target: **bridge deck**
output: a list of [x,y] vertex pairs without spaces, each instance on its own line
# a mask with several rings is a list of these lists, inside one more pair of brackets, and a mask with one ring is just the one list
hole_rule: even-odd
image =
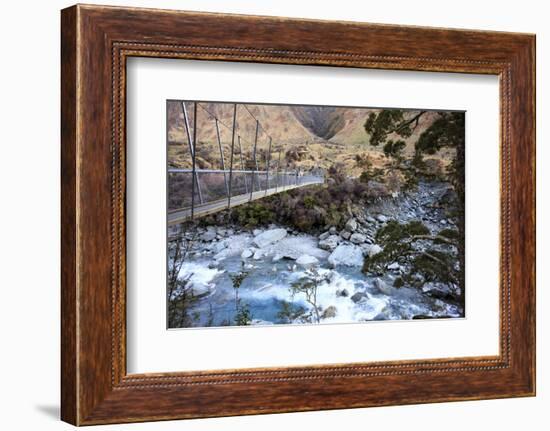
[[[314,180],[295,185],[290,185],[253,192],[251,197],[250,193],[233,196],[230,203],[230,208],[247,203],[247,202],[257,200],[277,193],[315,184],[322,184],[324,180]],[[214,213],[222,210],[228,208],[228,198],[218,200],[201,204],[195,204],[194,211],[194,217],[199,217]],[[191,208],[185,208],[183,209],[175,210],[168,212],[168,225],[172,225],[181,223],[191,218]]]

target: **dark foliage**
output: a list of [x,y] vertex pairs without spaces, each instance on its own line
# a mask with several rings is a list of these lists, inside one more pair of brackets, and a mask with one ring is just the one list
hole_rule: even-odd
[[455,264],[458,259],[459,234],[457,230],[446,229],[432,235],[426,226],[418,221],[401,224],[395,221],[390,221],[387,225],[379,229],[376,235],[376,241],[384,248],[381,252],[365,259],[363,269],[364,273],[383,274],[391,263],[396,262],[408,271],[402,277],[395,280],[395,287],[401,287],[406,283],[420,287],[427,282],[438,282],[458,285],[460,281],[460,273]]

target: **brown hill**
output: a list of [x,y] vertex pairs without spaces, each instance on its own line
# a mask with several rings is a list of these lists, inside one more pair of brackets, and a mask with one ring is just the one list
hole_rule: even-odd
[[[387,162],[381,147],[369,146],[369,137],[364,128],[364,124],[370,112],[378,112],[378,109],[310,106],[237,104],[235,141],[234,146],[234,166],[240,168],[241,148],[244,167],[253,168],[253,146],[257,119],[261,126],[258,133],[257,156],[260,169],[265,168],[270,136],[272,141],[272,167],[276,162],[281,151],[281,165],[306,169],[319,167],[327,169],[335,163],[343,165],[349,175],[358,176],[364,169],[363,161],[367,155],[375,167]],[[220,153],[217,141],[216,122],[217,117],[224,156],[227,168],[231,149],[234,104],[229,103],[200,102],[197,108],[197,167],[221,169]],[[168,101],[168,156],[170,166],[191,168],[191,160],[183,117],[182,102]],[[429,112],[422,117],[412,136],[406,139],[405,155],[410,156],[414,153],[414,145],[419,136],[436,118],[437,112]],[[450,162],[453,153],[446,151],[435,156],[444,166]],[[193,125],[193,102],[186,102],[191,132]]]

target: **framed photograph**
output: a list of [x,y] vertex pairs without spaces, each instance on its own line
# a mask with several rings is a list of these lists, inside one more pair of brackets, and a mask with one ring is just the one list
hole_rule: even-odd
[[528,396],[535,395],[535,36],[521,34],[81,5],[62,10],[62,420],[82,425]]

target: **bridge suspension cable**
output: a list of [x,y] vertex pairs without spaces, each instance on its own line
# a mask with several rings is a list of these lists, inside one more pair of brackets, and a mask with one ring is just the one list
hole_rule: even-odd
[[[281,174],[281,153],[284,153],[286,145],[275,141],[266,128],[252,112],[246,104],[232,103],[232,127],[200,102],[189,102],[181,101],[188,145],[192,160],[192,169],[169,168],[168,172],[172,175],[181,174],[191,174],[191,198],[190,207],[185,207],[184,200],[172,210],[170,214],[180,213],[174,217],[169,217],[170,225],[188,218],[192,218],[197,214],[201,215],[218,211],[225,208],[229,209],[234,206],[289,189],[324,182],[323,175],[303,175],[297,170],[287,172],[288,162],[284,156],[285,168]],[[197,108],[201,108],[215,123],[215,137],[219,151],[221,169],[203,169],[197,168],[197,145],[199,141],[198,134]],[[238,113],[238,106],[242,106],[255,123],[253,143],[244,138],[239,122]],[[226,162],[219,125],[231,132],[231,142],[228,168]],[[260,129],[265,137],[268,148],[262,151],[265,156],[265,170],[260,170],[258,162],[258,148]],[[216,196],[216,185],[208,175],[219,174],[223,175],[224,199],[211,199],[212,195]],[[244,143],[252,150],[252,161],[254,169],[248,169],[243,150]],[[193,103],[193,129],[191,134],[186,103]],[[234,169],[235,147],[238,147],[240,169]],[[276,159],[272,157],[272,151],[279,155]],[[200,201],[195,203],[195,193]],[[200,178],[207,174],[206,181]],[[206,190],[201,189],[206,184]]]

